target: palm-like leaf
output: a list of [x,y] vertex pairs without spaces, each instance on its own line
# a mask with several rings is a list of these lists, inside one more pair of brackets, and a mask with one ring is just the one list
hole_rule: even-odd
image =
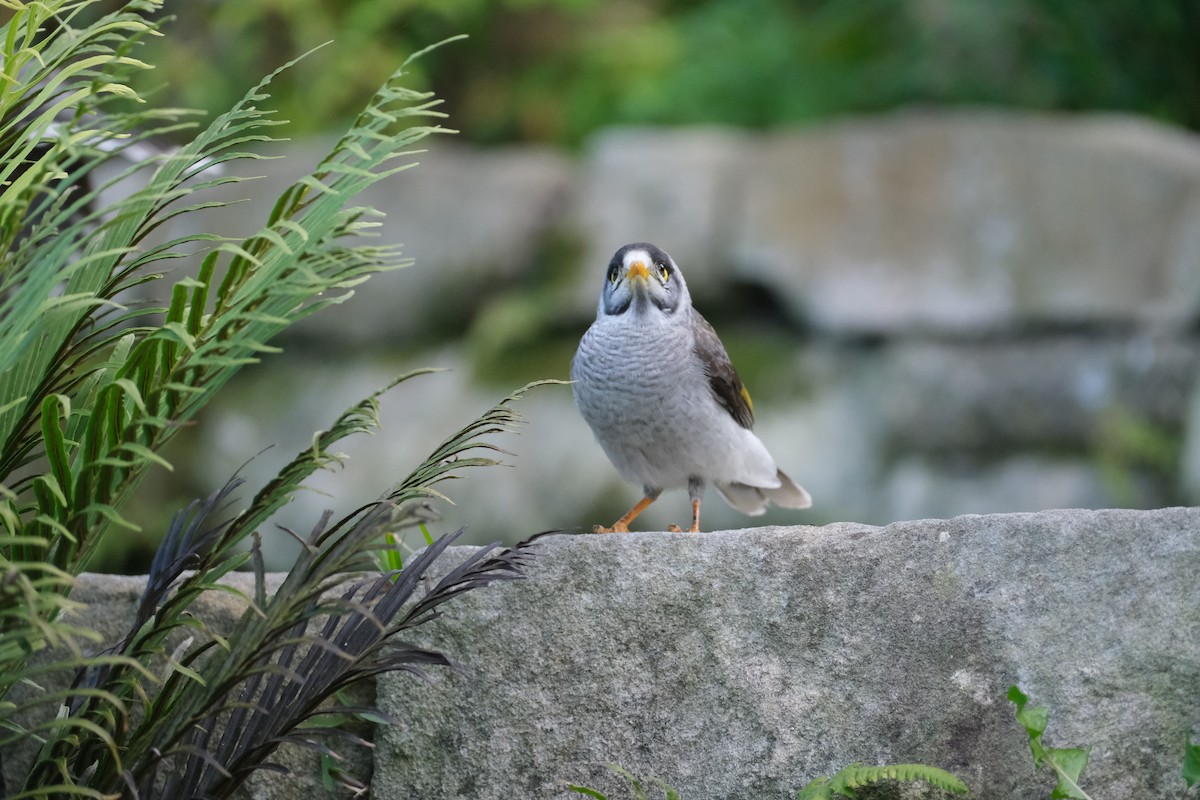
[[[0,630],[22,630],[21,637],[0,641],[0,666],[14,663],[69,632],[54,626],[73,574],[82,569],[110,526],[129,526],[119,507],[150,466],[163,461],[155,454],[238,369],[257,360],[275,334],[310,312],[343,298],[354,284],[379,271],[404,265],[395,247],[347,247],[343,238],[367,231],[370,210],[346,207],[349,200],[372,183],[404,167],[405,149],[435,129],[409,123],[433,114],[431,98],[399,86],[402,66],[318,168],[283,194],[260,231],[241,243],[201,233],[147,247],[147,235],[196,193],[230,178],[204,179],[211,164],[254,156],[240,148],[265,139],[275,122],[264,108],[266,79],[181,149],[133,169],[151,171],[142,188],[100,212],[89,211],[98,189],[87,189],[84,178],[120,156],[122,137],[132,131],[133,139],[179,125],[177,112],[124,111],[114,103],[129,96],[120,75],[141,65],[125,53],[139,35],[154,30],[145,15],[160,4],[136,1],[85,26],[81,21],[87,1],[25,5],[3,29],[5,80],[15,75],[24,89],[4,98],[0,177],[10,179],[0,198],[0,227],[10,248],[0,256],[0,430],[0,565],[12,590],[0,594]],[[124,290],[150,277],[153,266],[195,249],[208,250],[197,277],[176,280],[169,305],[140,327],[128,327],[129,314],[115,313]]]
[[[212,167],[257,156],[246,148],[268,140],[277,121],[263,107],[270,76],[177,151],[139,160],[125,157],[148,137],[188,128],[185,112],[136,106],[124,76],[145,66],[129,55],[139,38],[153,33],[158,0],[129,0],[110,13],[89,15],[96,0],[46,0],[17,7],[0,35],[0,375],[0,675],[0,701],[15,684],[77,663],[90,635],[63,622],[72,583],[108,530],[130,524],[119,511],[162,447],[238,370],[272,350],[270,339],[301,317],[343,298],[371,274],[406,264],[394,247],[350,246],[348,238],[371,232],[375,211],[348,205],[362,189],[411,165],[409,147],[438,128],[415,124],[435,114],[431,97],[399,85],[408,62],[384,85],[326,159],[280,197],[259,231],[242,242],[203,232],[152,243],[151,235],[175,216],[213,205],[202,192],[234,180]],[[329,463],[331,444],[374,423],[377,395],[350,409],[240,512],[218,520],[235,483],[177,515],[162,546],[131,628],[119,642],[82,662],[70,687],[46,692],[36,701],[65,713],[24,728],[0,702],[0,746],[35,734],[46,741],[25,783],[30,796],[146,790],[159,777],[186,792],[221,794],[239,782],[281,742],[301,737],[296,729],[332,691],[378,671],[442,663],[445,657],[397,642],[397,633],[431,618],[437,605],[465,590],[514,573],[523,550],[471,558],[405,612],[420,574],[448,542],[438,543],[400,574],[368,581],[338,596],[329,593],[365,562],[405,501],[438,494],[432,487],[459,467],[491,463],[478,437],[504,429],[515,419],[506,401],[456,435],[382,500],[331,526],[317,524],[293,573],[270,601],[260,578],[250,607],[231,639],[219,637],[188,611],[202,592],[224,588],[218,579],[253,557],[238,548],[312,471]],[[190,255],[201,262],[196,276],[175,279],[162,308],[128,308],[128,289],[162,279],[157,268]],[[72,661],[28,667],[27,658],[48,646],[65,647]],[[141,187],[105,208],[97,202],[99,193],[129,180]],[[170,652],[171,635],[188,626],[201,643]],[[288,711],[280,720],[261,715],[264,701]],[[164,658],[170,670],[160,687],[153,677]],[[227,724],[220,740],[211,739],[214,721]]]

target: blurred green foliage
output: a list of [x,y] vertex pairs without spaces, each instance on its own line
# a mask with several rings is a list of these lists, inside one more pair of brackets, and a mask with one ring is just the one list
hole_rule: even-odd
[[227,108],[253,78],[306,50],[331,40],[331,46],[284,77],[283,113],[303,131],[323,131],[345,121],[398,58],[454,34],[468,33],[469,41],[440,50],[423,64],[425,85],[443,96],[453,124],[474,142],[541,141],[576,143],[598,127],[615,123],[721,123],[757,127],[883,110],[906,104],[1001,104],[1043,109],[1107,109],[1142,113],[1200,129],[1200,4],[1194,0],[891,0],[280,0],[176,0],[165,5],[177,18],[168,38],[152,44],[144,58],[160,67],[153,79],[166,86],[163,102],[212,110]]

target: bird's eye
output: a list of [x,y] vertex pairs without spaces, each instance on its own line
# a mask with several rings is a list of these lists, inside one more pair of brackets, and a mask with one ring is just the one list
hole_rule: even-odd
[[611,284],[617,284],[619,275],[618,269],[614,266],[610,266],[608,273],[608,279]]
[[664,264],[657,264],[658,270],[658,275],[660,280],[665,283],[668,279],[670,274],[669,268]]

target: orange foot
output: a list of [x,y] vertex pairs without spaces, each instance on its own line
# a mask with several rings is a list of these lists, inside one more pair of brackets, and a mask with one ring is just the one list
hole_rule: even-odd
[[646,496],[636,505],[622,517],[615,522],[611,528],[605,527],[601,525],[596,525],[592,528],[594,533],[629,533],[628,525],[658,497],[660,490],[655,490]]

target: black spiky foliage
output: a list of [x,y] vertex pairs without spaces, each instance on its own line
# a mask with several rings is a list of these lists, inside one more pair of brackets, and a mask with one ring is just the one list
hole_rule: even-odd
[[[433,588],[410,603],[422,585],[422,575],[461,531],[440,538],[397,573],[387,573],[357,582],[340,595],[310,601],[304,610],[312,619],[277,631],[273,647],[265,648],[251,676],[240,683],[223,710],[211,713],[185,737],[178,752],[187,756],[170,771],[165,797],[224,797],[256,769],[277,768],[269,759],[277,747],[287,741],[332,754],[334,742],[358,743],[357,737],[340,726],[306,725],[324,715],[323,704],[338,691],[383,672],[406,671],[422,676],[425,666],[450,666],[448,656],[402,640],[398,635],[435,618],[437,607],[458,595],[491,582],[516,578],[529,555],[526,545],[498,550],[495,545],[482,548],[453,567]],[[354,527],[373,537],[386,528],[387,510],[368,513]],[[210,732],[224,725],[224,732],[215,743]],[[153,769],[146,777],[145,786],[155,785]],[[339,709],[346,711],[378,713],[377,709]],[[277,595],[272,602],[288,602]],[[308,633],[310,625],[320,632]]]
[[[320,724],[324,706],[337,692],[378,673],[401,670],[421,675],[424,667],[449,665],[449,657],[402,640],[401,634],[436,618],[439,606],[468,590],[519,576],[531,553],[529,541],[511,548],[482,547],[462,560],[425,592],[423,576],[462,531],[439,538],[398,572],[367,573],[386,533],[405,523],[402,508],[418,498],[440,496],[434,485],[459,476],[461,468],[497,464],[486,452],[499,449],[482,438],[508,430],[520,420],[510,405],[530,387],[517,391],[443,442],[418,468],[380,499],[331,524],[328,513],[317,522],[294,566],[274,593],[268,592],[256,543],[248,553],[238,546],[316,469],[333,459],[328,448],[348,434],[368,430],[377,422],[377,399],[394,384],[347,410],[260,491],[245,510],[226,519],[232,493],[242,482],[237,478],[202,502],[193,503],[175,516],[157,556],[130,629],[103,662],[80,669],[70,691],[71,714],[48,727],[51,737],[26,787],[45,786],[59,774],[86,777],[87,785],[144,798],[227,798],[256,769],[282,769],[270,757],[284,743],[300,744],[331,755],[337,746],[362,742],[343,727]],[[204,591],[235,591],[220,579],[249,560],[256,571],[253,596],[243,595],[248,607],[231,632],[217,633],[195,612],[194,602]],[[114,733],[90,739],[80,733],[93,727]],[[182,628],[193,634],[179,646],[170,641]],[[165,671],[161,686],[154,676]]]

